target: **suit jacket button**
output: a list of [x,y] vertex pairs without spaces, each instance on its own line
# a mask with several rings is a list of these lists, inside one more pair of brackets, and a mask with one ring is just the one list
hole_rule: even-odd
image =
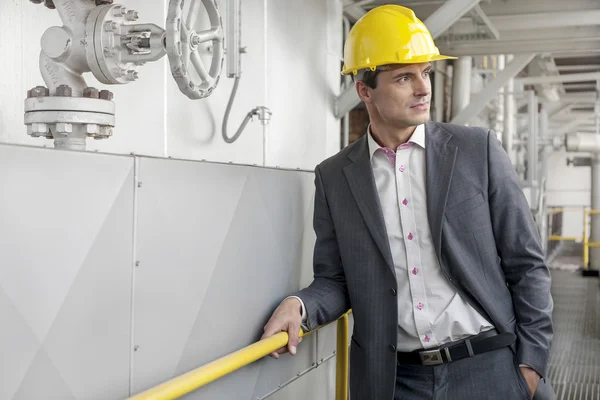
[[392,344],[391,346],[390,344],[390,349],[392,352],[396,352],[396,346]]
[[396,296],[397,292],[396,289],[393,288],[391,289],[390,290],[393,296]]

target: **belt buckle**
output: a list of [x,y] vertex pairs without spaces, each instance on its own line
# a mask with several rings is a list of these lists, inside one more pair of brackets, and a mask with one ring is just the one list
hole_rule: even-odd
[[442,358],[441,351],[439,350],[431,350],[427,351],[423,351],[419,353],[420,359],[421,357],[422,364],[426,366],[443,364],[444,362]]

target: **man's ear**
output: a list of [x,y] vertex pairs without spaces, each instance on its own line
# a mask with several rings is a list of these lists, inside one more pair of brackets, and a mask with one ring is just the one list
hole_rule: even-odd
[[372,100],[372,95],[371,88],[368,87],[363,81],[357,80],[355,83],[355,87],[358,95],[361,100],[366,103],[370,103]]

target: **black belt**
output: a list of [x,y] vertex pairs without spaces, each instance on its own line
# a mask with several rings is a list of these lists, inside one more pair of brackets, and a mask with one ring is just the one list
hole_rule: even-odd
[[450,362],[455,361],[508,346],[512,344],[516,341],[516,335],[512,333],[505,333],[499,334],[493,329],[460,341],[450,343],[434,349],[424,349],[406,353],[400,352],[397,353],[398,363],[403,364],[437,365]]

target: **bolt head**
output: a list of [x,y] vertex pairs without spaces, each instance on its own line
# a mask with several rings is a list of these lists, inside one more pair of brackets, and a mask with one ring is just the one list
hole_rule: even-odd
[[56,96],[67,97],[71,97],[72,95],[72,89],[70,86],[66,85],[61,85],[57,87],[56,92]]
[[123,18],[127,14],[127,10],[125,7],[121,6],[116,6],[113,11],[113,16],[119,18]]
[[126,76],[128,80],[133,81],[137,80],[139,78],[139,74],[137,71],[133,70],[129,70],[126,72]]
[[73,129],[73,127],[71,123],[57,123],[56,126],[56,131],[60,133],[72,133]]
[[99,126],[96,124],[87,124],[85,125],[86,129],[86,133],[90,136],[94,135],[99,133]]
[[109,4],[113,4],[113,1],[115,0],[96,0],[96,4],[97,6]]
[[99,90],[93,87],[88,87],[83,90],[83,97],[87,98],[91,98],[98,99],[99,97]]
[[108,138],[112,136],[113,134],[113,130],[111,126],[100,126],[100,128],[99,133],[95,136],[97,137],[104,138]]
[[101,90],[99,94],[100,99],[111,101],[114,98],[113,93],[107,90]]
[[49,128],[47,124],[43,123],[34,123],[32,124],[31,125],[32,133],[35,134],[42,134],[38,136],[46,136],[46,132],[47,134],[49,132]]
[[120,25],[118,22],[114,21],[106,21],[104,25],[104,30],[108,32],[116,32],[119,30],[120,26]]
[[139,14],[137,11],[133,10],[129,10],[125,15],[125,19],[128,21],[137,21],[139,18]]
[[29,1],[35,4],[40,4],[44,1],[42,0],[31,0]]
[[43,86],[36,86],[35,88],[31,89],[28,93],[28,97],[42,97],[49,96],[49,89]]
[[45,6],[50,9],[54,9],[56,8],[54,4],[53,0],[45,0]]

